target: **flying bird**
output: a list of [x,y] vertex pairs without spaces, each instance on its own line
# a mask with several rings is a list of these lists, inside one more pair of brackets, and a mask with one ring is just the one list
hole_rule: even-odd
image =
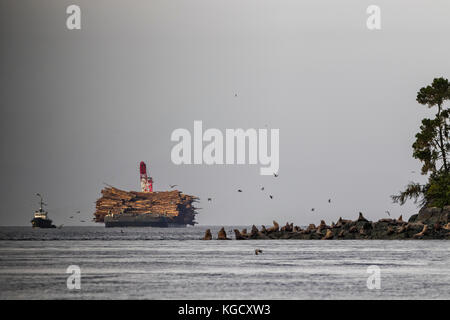
[[73,216],[68,217],[71,219],[72,219],[75,217]]
[[179,185],[170,185],[168,186],[172,189],[177,186]]
[[234,96],[237,97],[238,95],[236,92]]
[[328,203],[331,203],[331,199],[328,199]]
[[264,191],[264,187],[263,188],[262,186],[261,191]]
[[273,199],[273,196],[271,195],[269,195],[270,199]]
[[390,217],[390,212],[388,210],[386,211],[385,211]]
[[263,252],[261,249],[255,249],[255,255],[257,255]]
[[84,220],[80,220],[80,222],[84,223],[85,221]]
[[207,201],[211,202],[212,200],[212,198],[208,198]]
[[278,177],[278,174],[274,173],[274,175],[273,173],[274,177]]
[[239,192],[242,192],[242,190],[240,189],[236,190]]
[[314,210],[315,212],[315,208],[311,208],[312,213]]

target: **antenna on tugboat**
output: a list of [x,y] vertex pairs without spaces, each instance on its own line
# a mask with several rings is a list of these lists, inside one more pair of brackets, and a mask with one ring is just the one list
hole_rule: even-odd
[[43,198],[41,194],[40,193],[36,193],[37,196],[40,197],[40,207],[42,210],[43,206],[47,205],[47,204],[43,202]]

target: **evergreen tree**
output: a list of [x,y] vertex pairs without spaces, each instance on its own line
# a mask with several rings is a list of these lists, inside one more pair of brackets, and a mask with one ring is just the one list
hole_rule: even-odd
[[429,174],[429,180],[427,184],[423,185],[416,183],[410,183],[406,188],[406,190],[397,195],[392,196],[393,201],[402,204],[408,199],[420,200],[421,205],[442,207],[446,205],[450,205],[450,184],[449,161],[450,141],[449,137],[450,125],[450,110],[444,106],[446,100],[450,100],[450,84],[448,80],[441,77],[434,79],[431,85],[421,88],[417,95],[417,102],[430,108],[437,107],[437,113],[433,119],[424,118],[420,127],[420,132],[415,135],[416,139],[412,146],[413,148],[413,157],[422,162],[422,174]]

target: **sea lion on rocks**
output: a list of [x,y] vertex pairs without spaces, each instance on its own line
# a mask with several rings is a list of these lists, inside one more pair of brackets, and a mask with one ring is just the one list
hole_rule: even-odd
[[343,221],[342,217],[340,217],[334,227],[337,228],[341,227],[343,225],[342,221]]
[[420,222],[416,222],[414,223],[409,223],[406,225],[406,229],[407,231],[411,230],[415,230],[422,229],[424,225],[424,224]]
[[218,240],[229,240],[231,239],[227,238],[226,232],[223,226],[219,231],[218,234]]
[[357,227],[355,226],[351,226],[349,230],[350,233],[354,233],[358,231]]
[[420,238],[425,235],[425,234],[428,230],[428,225],[425,224],[421,232],[418,233],[413,235],[414,238]]
[[349,220],[342,219],[342,218],[341,216],[335,226],[337,228],[341,227],[348,224],[352,222],[353,221]]
[[247,229],[245,228],[244,229],[243,228],[241,232],[242,236],[247,236]]
[[256,226],[254,224],[252,227],[249,235],[247,235],[246,239],[259,239],[257,240],[266,239],[275,239],[278,237],[269,237],[268,234],[270,233],[264,233],[260,232]]
[[363,212],[359,212],[359,216],[357,221],[359,222],[362,221],[366,222],[369,221],[365,218],[364,217],[362,213]]
[[234,229],[235,237],[236,240],[245,240],[245,237],[240,233],[238,229]]
[[402,215],[400,215],[400,216],[397,220],[393,221],[397,224],[404,225],[408,223],[404,221],[402,217]]
[[212,236],[210,228],[209,230],[208,228],[205,232],[205,234],[203,238],[201,239],[204,240],[212,240]]
[[442,229],[449,230],[450,230],[450,223],[448,223],[442,227],[444,228]]
[[404,225],[402,225],[397,231],[398,234],[405,232],[407,229],[408,228]]
[[288,221],[284,227],[283,227],[281,231],[290,232],[292,232],[293,228],[293,224],[289,224]]
[[345,236],[345,231],[343,230],[341,230],[338,235],[338,237],[342,238],[343,237]]
[[330,227],[328,226],[327,226],[324,220],[321,220],[320,225],[319,224],[318,229],[323,230],[323,229],[327,229]]
[[288,232],[292,231],[290,229],[290,225],[287,221],[286,225],[281,228],[280,231],[284,232]]
[[378,222],[383,223],[383,222],[388,223],[393,223],[394,221],[393,219],[389,218],[385,218],[378,220]]
[[309,225],[306,230],[308,233],[316,229],[316,228],[315,224],[309,224]]
[[322,239],[323,240],[329,240],[333,238],[333,232],[329,229],[327,229],[327,231],[325,235]]
[[279,231],[279,225],[274,219],[273,223],[273,227],[271,227],[268,229],[267,230],[268,233],[275,232]]
[[390,235],[394,233],[394,228],[392,226],[388,226],[386,233],[388,235]]
[[439,231],[443,228],[442,227],[440,223],[435,223],[434,226],[434,230]]
[[268,232],[265,226],[263,224],[261,227],[261,232],[265,234]]
[[250,234],[253,235],[257,234],[259,231],[255,225],[252,225],[251,232]]

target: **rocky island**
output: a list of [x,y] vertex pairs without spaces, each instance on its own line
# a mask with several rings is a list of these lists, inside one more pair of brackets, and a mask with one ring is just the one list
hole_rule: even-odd
[[[332,222],[329,226],[323,219],[318,226],[312,224],[304,228],[288,223],[284,226],[280,227],[276,221],[273,221],[273,226],[268,228],[263,225],[259,230],[254,224],[249,233],[246,229],[240,230],[234,228],[235,240],[274,240],[287,239],[310,240],[353,240],[357,239],[378,240],[426,239],[437,239],[450,240],[450,205],[443,208],[424,208],[417,214],[411,216],[408,221],[404,221],[401,215],[398,219],[381,219],[376,222],[368,221],[361,212],[356,220],[347,220],[340,218],[336,223]],[[218,233],[217,240],[230,240],[227,235],[223,226]],[[209,228],[205,233],[203,240],[213,240],[210,229]]]

